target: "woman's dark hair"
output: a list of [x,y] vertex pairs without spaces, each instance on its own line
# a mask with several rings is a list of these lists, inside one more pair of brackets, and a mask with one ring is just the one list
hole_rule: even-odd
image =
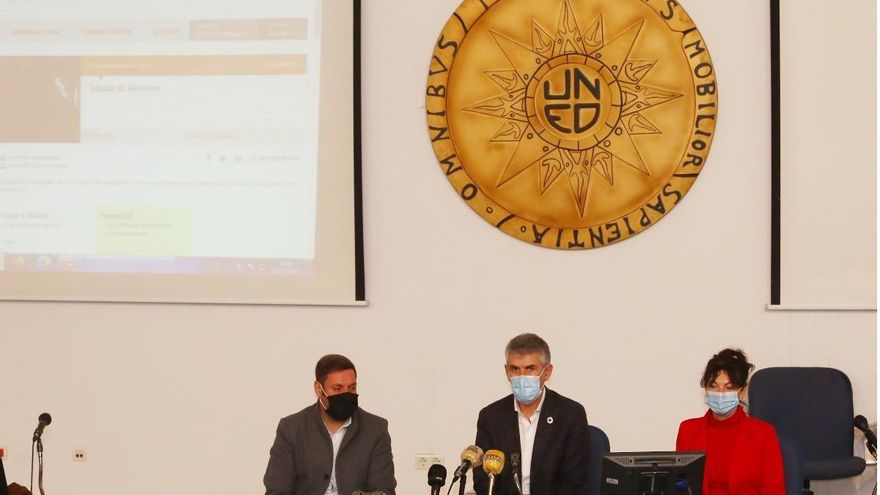
[[731,383],[738,387],[743,387],[747,384],[749,375],[751,371],[755,366],[748,362],[746,355],[742,350],[727,348],[715,354],[708,362],[700,383],[701,387],[706,388],[716,379],[720,371],[726,371]]

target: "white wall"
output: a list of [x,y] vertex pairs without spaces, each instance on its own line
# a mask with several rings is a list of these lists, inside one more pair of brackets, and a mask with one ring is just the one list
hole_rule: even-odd
[[[426,136],[422,104],[426,68],[436,37],[458,0],[366,0],[364,7],[364,151],[367,308],[259,307],[105,304],[0,303],[0,444],[11,449],[6,468],[11,482],[28,480],[29,438],[38,413],[46,410],[56,418],[45,434],[47,492],[61,494],[258,493],[277,419],[310,403],[313,363],[325,352],[347,353],[358,365],[362,406],[389,419],[401,495],[426,491],[425,472],[413,469],[417,452],[445,453],[447,467],[473,438],[478,409],[508,392],[501,355],[506,340],[520,331],[536,330],[550,342],[556,367],[551,387],[585,404],[591,422],[607,430],[615,450],[672,449],[679,420],[704,412],[698,381],[706,359],[726,345],[742,346],[760,367],[783,365],[832,366],[844,370],[853,382],[856,411],[876,420],[876,315],[872,313],[774,313],[763,310],[769,299],[769,65],[766,0],[722,2],[691,0],[685,4],[708,41],[720,82],[721,118],[708,165],[683,203],[658,225],[622,244],[586,252],[559,252],[535,248],[492,229],[457,197],[437,166]],[[873,478],[820,485],[817,494],[869,493]],[[72,463],[72,448],[87,447],[87,463]]]

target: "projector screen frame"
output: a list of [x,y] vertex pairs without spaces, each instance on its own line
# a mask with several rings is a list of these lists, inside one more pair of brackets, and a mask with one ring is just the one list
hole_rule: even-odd
[[782,299],[782,235],[782,187],[782,133],[783,135],[781,72],[782,63],[781,36],[781,0],[769,0],[770,27],[771,123],[771,195],[770,199],[771,227],[770,258],[770,301],[764,308],[769,311],[829,311],[852,312],[876,312],[876,305],[864,304],[783,304]]
[[[50,284],[44,284],[52,276],[47,273],[38,273],[32,278],[6,280],[0,294],[0,300],[23,302],[77,302],[175,304],[199,304],[339,306],[366,306],[364,266],[362,172],[361,75],[361,0],[353,0],[351,6],[350,42],[347,35],[336,43],[336,47],[350,46],[351,93],[351,111],[349,116],[351,124],[351,148],[343,147],[337,155],[350,156],[351,168],[348,160],[336,162],[343,165],[354,189],[345,211],[337,210],[342,217],[348,216],[350,243],[343,263],[353,269],[343,279],[348,279],[345,293],[331,293],[325,285],[319,286],[314,298],[296,296],[277,289],[284,284],[274,282],[263,284],[255,275],[229,275],[222,284],[243,285],[248,290],[238,295],[223,291],[191,275],[172,274],[164,275],[140,273],[132,291],[127,293],[123,283],[114,282],[119,291],[110,290],[78,292],[77,286],[89,288],[96,281],[106,278],[106,274],[81,272],[76,279],[72,273],[60,273],[61,283],[46,289]],[[150,290],[150,286],[164,277],[171,285],[188,286],[177,290]],[[340,135],[347,134],[346,125],[338,127]],[[342,99],[347,99],[344,93],[339,93]],[[325,4],[321,10],[329,8]]]
[[361,0],[353,0],[353,108],[354,182],[354,196],[355,286],[355,303],[366,304],[366,296],[364,260],[363,203],[362,180],[362,132],[361,67]]

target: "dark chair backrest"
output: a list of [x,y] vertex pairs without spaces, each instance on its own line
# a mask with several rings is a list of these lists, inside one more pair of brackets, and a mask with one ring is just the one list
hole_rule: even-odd
[[603,456],[610,452],[610,442],[608,436],[599,428],[593,425],[589,426],[590,433],[589,474],[588,472],[589,488],[586,495],[599,495],[600,491]]
[[819,460],[837,457],[851,457],[853,450],[853,404],[851,383],[846,375],[837,369],[804,367],[763,368],[755,373],[749,385],[749,415],[771,423],[776,429],[778,434],[792,438],[800,445],[805,461]]
[[785,481],[785,489],[786,495],[801,495],[803,492],[804,481],[803,470],[803,453],[798,443],[788,436],[778,434],[778,438],[782,456]]

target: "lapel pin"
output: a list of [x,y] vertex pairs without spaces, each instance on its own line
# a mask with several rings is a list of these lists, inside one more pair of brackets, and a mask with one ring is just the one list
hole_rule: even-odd
[[553,424],[554,420],[553,417],[547,417],[547,421],[546,419],[547,424]]

